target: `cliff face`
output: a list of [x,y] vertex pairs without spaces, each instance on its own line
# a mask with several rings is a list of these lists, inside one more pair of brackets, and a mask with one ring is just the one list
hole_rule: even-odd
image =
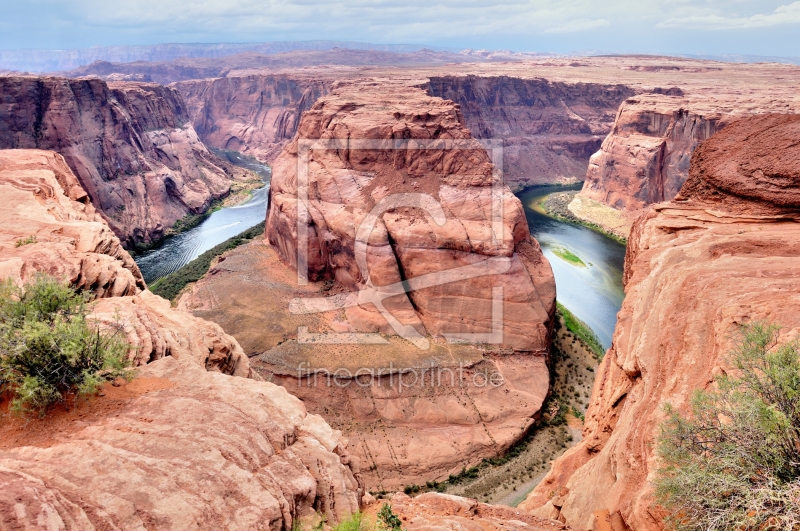
[[309,109],[317,99],[328,92],[332,80],[323,78],[316,79],[281,75],[263,75],[253,74],[212,79],[184,81],[172,84],[184,97],[193,126],[205,143],[216,148],[236,150],[253,156],[263,161],[272,161],[296,132],[302,113]]
[[700,146],[692,158],[690,176],[675,201],[656,205],[636,221],[631,234],[625,269],[626,295],[612,344],[597,374],[581,443],[554,462],[552,470],[521,507],[541,515],[558,516],[577,528],[600,529],[604,519],[615,529],[660,530],[662,512],[652,505],[651,477],[657,467],[654,444],[667,402],[685,412],[693,389],[708,387],[721,369],[739,325],[760,319],[782,324],[780,341],[790,340],[800,335],[800,314],[797,310],[797,279],[800,274],[800,147],[800,117],[793,115],[769,115],[734,122]]
[[230,188],[231,169],[205,149],[189,122],[180,94],[173,89],[151,84],[129,83],[107,83],[98,79],[71,80],[59,78],[0,77],[0,148],[9,149],[26,148],[49,149],[60,152],[97,209],[126,246],[145,243],[161,238],[176,221],[188,214],[198,214],[206,210],[213,199],[225,196]]
[[123,333],[134,347],[131,353],[138,375],[131,383],[105,387],[102,394],[67,410],[57,408],[42,419],[4,419],[0,441],[0,529],[146,529],[159,530],[215,527],[229,529],[290,529],[298,519],[314,519],[320,513],[333,523],[358,509],[362,491],[346,450],[346,441],[318,416],[309,414],[301,402],[283,388],[258,380],[237,341],[215,324],[172,308],[169,302],[146,291],[135,264],[96,212],[61,156],[53,152],[34,150],[0,150],[0,190],[4,199],[0,214],[0,279],[29,280],[36,272],[47,272],[95,294],[89,318]]
[[690,110],[689,102],[679,96],[653,95],[643,95],[626,100],[621,106],[612,130],[599,151],[591,157],[581,195],[622,210],[637,210],[654,203],[671,200],[675,197],[688,176],[690,159],[697,145],[721,129],[731,118],[718,110],[703,111],[697,112]]
[[[553,311],[554,281],[550,267],[530,233],[520,202],[496,174],[485,149],[470,137],[458,108],[450,101],[429,97],[420,90],[403,85],[358,83],[343,85],[330,96],[319,100],[303,117],[295,139],[274,163],[266,235],[286,262],[296,267],[301,235],[308,250],[306,267],[309,280],[335,279],[346,288],[356,290],[389,285],[438,272],[444,277],[447,271],[482,262],[492,257],[504,259],[504,272],[458,282],[457,275],[440,283],[399,293],[391,302],[402,324],[438,337],[444,332],[471,333],[491,331],[491,318],[479,316],[492,299],[492,285],[502,286],[508,306],[503,313],[503,344],[518,350],[547,353]],[[349,317],[364,331],[389,331],[386,320],[373,311],[351,307]],[[299,179],[307,179],[309,217],[298,224]],[[302,139],[320,139],[334,144],[303,152]],[[359,140],[385,144],[359,146]]]
[[503,161],[506,184],[515,190],[534,184],[548,184],[583,180],[590,156],[598,150],[604,137],[610,132],[620,103],[634,94],[634,90],[624,85],[552,82],[545,79],[522,79],[504,76],[488,77],[470,75],[466,76],[431,77],[428,86],[429,94],[459,103],[466,124],[475,138],[484,139],[495,138],[504,140]]

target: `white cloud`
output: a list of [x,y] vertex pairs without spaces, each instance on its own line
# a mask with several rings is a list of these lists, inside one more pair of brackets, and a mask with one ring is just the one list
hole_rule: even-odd
[[658,24],[658,27],[671,27],[705,29],[735,29],[760,28],[788,24],[800,24],[800,0],[790,4],[778,6],[775,10],[769,13],[758,13],[748,16],[733,16],[717,13],[689,15],[670,18]]

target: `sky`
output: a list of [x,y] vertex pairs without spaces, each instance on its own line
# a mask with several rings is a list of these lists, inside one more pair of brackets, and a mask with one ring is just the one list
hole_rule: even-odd
[[171,42],[189,43],[337,40],[390,44],[419,44],[450,48],[495,49],[560,53],[579,52],[703,54],[739,54],[800,57],[800,1],[742,0],[572,0],[450,1],[412,0],[342,1],[320,0],[126,0],[119,2],[104,0],[0,0],[0,49],[40,48],[45,49],[85,48],[95,45],[157,44]]

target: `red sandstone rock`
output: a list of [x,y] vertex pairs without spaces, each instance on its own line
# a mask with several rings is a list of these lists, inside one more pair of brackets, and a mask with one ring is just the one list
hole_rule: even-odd
[[[553,315],[555,287],[551,269],[530,234],[520,201],[498,179],[485,149],[470,137],[457,106],[404,84],[374,83],[344,84],[304,114],[296,138],[274,163],[266,234],[286,262],[297,267],[298,225],[298,170],[304,138],[344,143],[340,146],[307,152],[310,219],[303,225],[308,244],[308,277],[313,280],[333,278],[349,290],[361,290],[371,284],[379,287],[435,273],[447,274],[460,267],[488,262],[489,257],[500,257],[505,271],[460,281],[454,280],[400,294],[387,300],[387,306],[402,325],[412,327],[419,333],[440,336],[446,333],[491,333],[493,286],[503,287],[503,346],[546,355]],[[352,327],[363,332],[389,332],[393,330],[372,304],[364,303],[345,309]],[[377,216],[374,229],[358,246],[356,238],[371,211],[400,198],[399,194],[407,194],[421,205],[410,208],[403,204]],[[347,146],[360,140],[406,142],[399,150],[365,146],[361,149]],[[357,252],[364,249],[366,268],[358,264]],[[429,203],[427,215],[421,206]]]
[[12,277],[22,281],[30,280],[39,271],[64,279],[79,288],[91,291],[98,297],[115,297],[138,294],[145,287],[141,273],[131,257],[121,246],[119,240],[96,212],[86,193],[61,156],[52,152],[35,150],[0,150],[0,277]]
[[97,209],[126,246],[157,240],[183,216],[205,212],[212,200],[228,194],[232,169],[205,149],[189,122],[180,93],[172,89],[153,84],[133,83],[107,83],[98,79],[69,80],[64,78],[0,77],[0,148],[33,148],[54,150],[62,155]]
[[521,506],[538,514],[557,515],[576,528],[599,529],[601,519],[607,520],[615,530],[662,530],[661,511],[654,507],[650,480],[657,466],[654,445],[666,402],[685,412],[693,389],[708,387],[724,365],[724,355],[730,350],[739,325],[759,319],[782,324],[780,342],[800,337],[800,315],[797,311],[797,280],[800,275],[800,170],[797,145],[799,117],[774,115],[746,119],[732,124],[700,146],[692,160],[691,177],[675,201],[656,205],[636,222],[630,237],[625,271],[626,299],[620,312],[612,346],[598,371],[581,442],[553,463],[553,469]]
[[4,529],[149,530],[207,529],[253,530],[291,529],[296,522],[323,514],[332,524],[358,510],[362,491],[351,469],[340,433],[332,430],[320,417],[308,413],[300,400],[290,395],[284,388],[268,383],[207,372],[193,361],[166,357],[139,369],[137,378],[125,387],[132,396],[109,412],[103,407],[111,397],[97,397],[85,406],[86,416],[68,426],[68,432],[41,445],[0,449],[0,524]]
[[480,503],[472,499],[437,493],[427,493],[411,498],[399,492],[391,498],[391,510],[400,517],[403,523],[403,528],[409,531],[442,531],[455,529],[467,531],[545,531],[552,530],[567,531],[571,528],[557,521],[533,516],[515,508],[505,506]]

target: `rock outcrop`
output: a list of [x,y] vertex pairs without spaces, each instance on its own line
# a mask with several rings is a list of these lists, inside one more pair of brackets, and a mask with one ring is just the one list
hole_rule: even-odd
[[584,179],[589,159],[599,148],[603,139],[610,133],[619,105],[636,92],[626,85],[607,85],[591,83],[573,83],[553,82],[546,79],[523,79],[506,76],[493,77],[469,75],[433,77],[429,80],[428,91],[433,95],[459,103],[466,124],[476,139],[503,139],[503,160],[505,183],[515,191],[530,185],[578,182]]
[[391,509],[403,521],[403,528],[409,531],[432,531],[456,529],[470,531],[567,531],[571,528],[557,521],[536,517],[514,508],[505,506],[480,503],[473,499],[435,493],[427,493],[411,498],[399,492],[391,498]]
[[[485,149],[470,136],[456,105],[407,84],[366,81],[338,86],[303,115],[297,137],[274,163],[267,234],[273,245],[256,241],[229,252],[179,302],[179,307],[218,323],[241,343],[261,376],[283,385],[350,439],[350,452],[361,460],[365,485],[376,491],[443,479],[484,458],[500,454],[522,437],[538,415],[549,388],[548,352],[553,320],[555,289],[552,271],[530,234],[519,201],[501,183]],[[301,138],[321,139],[319,148],[307,153],[310,216],[299,225],[308,237],[308,285],[298,285],[297,156],[303,157]],[[382,301],[384,313],[368,299],[356,301],[357,294],[379,293],[390,284],[412,288],[392,293]],[[371,210],[376,230],[356,235]],[[482,334],[477,344],[457,344],[467,334]],[[382,210],[391,200],[411,201]],[[493,220],[493,192],[499,216]],[[454,271],[476,274],[460,278]],[[433,278],[429,286],[414,283]]]
[[333,523],[358,510],[361,490],[350,466],[342,438],[319,417],[308,413],[301,402],[283,388],[269,383],[208,372],[194,362],[167,357],[140,368],[136,379],[120,388],[112,388],[79,409],[84,416],[61,424],[61,432],[31,445],[0,449],[0,525],[8,529],[141,530],[208,529],[253,530],[292,529],[294,524],[321,514]]
[[[308,248],[302,263],[310,280],[333,279],[350,291],[411,281],[415,278],[441,278],[390,296],[386,304],[401,325],[429,335],[491,333],[493,289],[503,289],[502,332],[504,346],[545,355],[549,346],[555,291],[553,274],[536,241],[531,238],[521,203],[502,182],[482,145],[471,139],[455,103],[428,96],[421,90],[401,84],[347,83],[319,101],[303,115],[297,137],[274,163],[266,235],[287,263],[298,267],[298,245]],[[379,313],[372,304],[347,305],[346,313],[355,330],[363,332],[400,332],[386,312]],[[300,193],[307,193],[308,217],[297,219]],[[459,281],[462,272],[477,266],[486,270]],[[319,139],[316,149],[304,144],[305,139]]]
[[521,507],[543,516],[559,518],[579,529],[599,529],[604,520],[614,530],[662,530],[662,512],[654,506],[650,480],[657,466],[655,443],[666,402],[685,412],[693,390],[710,386],[716,373],[724,369],[724,357],[733,345],[739,325],[761,319],[783,325],[779,341],[790,341],[800,336],[797,287],[800,265],[800,115],[766,115],[733,122],[701,145],[692,157],[690,176],[675,201],[657,204],[636,221],[631,234],[625,268],[626,298],[619,315],[613,342],[597,374],[581,443],[554,462],[553,468]]
[[37,150],[0,150],[0,189],[6,199],[0,207],[0,278],[12,278],[19,282],[29,281],[38,273],[49,274],[93,295],[92,316],[106,327],[120,329],[135,348],[131,354],[136,365],[142,365],[166,356],[192,359],[208,369],[244,377],[253,376],[248,360],[238,343],[217,325],[194,317],[190,314],[172,309],[169,302],[147,291],[137,266],[93,207],[87,195],[61,156],[53,152]]
[[89,318],[124,334],[132,345],[137,376],[131,383],[106,387],[100,395],[67,411],[57,409],[43,419],[4,420],[0,445],[0,529],[138,529],[159,530],[196,528],[245,529],[291,529],[296,522],[324,515],[332,523],[359,509],[362,490],[346,450],[347,441],[282,387],[260,381],[238,343],[215,324],[170,307],[169,302],[146,291],[137,267],[96,212],[62,157],[54,152],[34,150],[0,150],[0,187],[4,200],[0,217],[0,279],[28,280],[39,271],[54,275],[94,294]]
[[0,150],[0,195],[3,199],[0,205],[0,277],[28,281],[39,271],[62,278],[78,288],[93,292],[96,297],[134,296],[146,287],[135,261],[122,247],[119,240],[99,215],[75,176],[61,156],[53,152],[34,150]]
[[296,132],[302,113],[310,108],[317,99],[328,92],[332,79],[326,76],[314,77],[299,75],[265,75],[243,73],[215,79],[202,79],[179,82],[172,85],[184,96],[193,126],[205,143],[216,148],[236,150],[270,163]]
[[213,200],[228,194],[233,169],[208,151],[199,139],[189,120],[182,98],[177,91],[160,85],[141,83],[110,83],[97,79],[70,79],[50,77],[0,76],[0,149],[32,148],[59,151],[96,208],[127,248],[160,239],[175,222],[187,215],[203,213]]

